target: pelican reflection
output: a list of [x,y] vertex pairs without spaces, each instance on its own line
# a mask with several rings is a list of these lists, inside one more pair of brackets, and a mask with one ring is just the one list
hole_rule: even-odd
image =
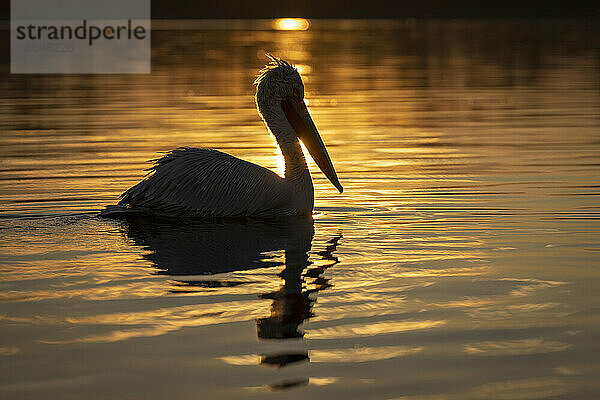
[[[260,268],[280,266],[284,264],[273,253],[278,251],[295,249],[306,254],[310,249],[314,231],[312,218],[299,217],[276,220],[230,219],[200,220],[187,219],[183,220],[157,219],[153,217],[128,218],[125,227],[126,234],[135,244],[150,252],[142,256],[150,261],[160,274],[175,276],[188,275],[208,275]],[[217,282],[200,281],[189,285],[218,285]]]
[[[325,250],[315,253],[320,259],[317,266],[308,259],[314,233],[313,219],[301,217],[278,220],[195,220],[175,221],[143,217],[128,220],[124,226],[125,233],[135,244],[149,251],[144,257],[151,262],[160,274],[182,277],[175,281],[173,293],[190,293],[212,288],[233,287],[247,282],[208,277],[215,274],[259,268],[281,266],[282,270],[278,274],[282,281],[278,290],[268,293],[259,294],[260,298],[271,300],[270,315],[256,320],[258,338],[262,340],[283,339],[296,339],[304,337],[301,326],[305,320],[313,316],[312,308],[318,292],[331,287],[329,280],[323,276],[325,270],[339,262],[334,253],[341,238],[340,233],[328,241]],[[260,363],[268,366],[283,367],[287,365],[309,360],[308,351],[260,355]],[[196,276],[207,275],[206,279],[183,280],[183,275]],[[283,251],[283,259],[274,254]]]
[[[301,324],[307,319],[313,316],[312,307],[316,298],[316,293],[331,286],[329,279],[322,277],[325,270],[340,261],[331,254],[336,250],[341,234],[329,240],[325,251],[319,253],[327,263],[307,269],[303,274],[304,269],[310,265],[308,250],[297,248],[290,248],[285,251],[285,267],[279,275],[283,281],[278,291],[261,295],[262,299],[272,299],[271,312],[269,317],[257,319],[257,336],[261,339],[286,339],[301,338],[305,335],[300,329]],[[261,364],[281,367],[309,359],[308,352],[296,353],[261,355]],[[307,284],[307,289],[303,291],[303,285]]]

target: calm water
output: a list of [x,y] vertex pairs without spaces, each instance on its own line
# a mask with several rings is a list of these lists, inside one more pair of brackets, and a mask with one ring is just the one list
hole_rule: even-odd
[[[273,31],[268,20],[238,24],[215,22],[157,23],[152,34],[152,75],[3,75],[0,84],[0,397],[7,399],[322,398],[339,399],[595,399],[599,391],[600,279],[600,36],[597,29],[581,21],[456,22],[314,22],[309,31]],[[316,221],[267,222],[121,221],[99,219],[97,213],[143,176],[149,158],[181,145],[213,147],[276,170],[281,167],[272,141],[254,110],[252,81],[267,51],[296,63],[305,79],[308,103],[346,190],[341,196],[311,164],[316,190]]]

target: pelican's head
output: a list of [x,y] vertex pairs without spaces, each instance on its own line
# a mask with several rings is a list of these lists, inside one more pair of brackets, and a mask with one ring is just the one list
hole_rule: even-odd
[[[292,127],[296,137],[301,140],[318,166],[330,181],[341,193],[343,190],[324,144],[304,102],[304,86],[298,70],[287,62],[270,55],[266,55],[270,60],[269,64],[262,69],[254,82],[257,86],[256,101],[259,112],[266,121],[269,115],[284,116],[288,124]],[[278,134],[273,131],[274,136]]]
[[281,100],[292,99],[297,102],[304,100],[304,86],[298,70],[287,62],[271,55],[266,55],[271,61],[260,72],[254,83],[257,85],[256,100],[259,111],[262,113],[268,112],[271,108],[277,106]]

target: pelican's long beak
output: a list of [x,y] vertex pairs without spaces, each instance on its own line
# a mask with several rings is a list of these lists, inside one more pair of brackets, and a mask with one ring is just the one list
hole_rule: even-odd
[[334,186],[342,193],[343,189],[339,181],[335,170],[331,160],[323,142],[307,108],[304,101],[288,100],[282,100],[281,104],[286,117],[296,132],[297,135],[309,152],[311,156],[321,170]]

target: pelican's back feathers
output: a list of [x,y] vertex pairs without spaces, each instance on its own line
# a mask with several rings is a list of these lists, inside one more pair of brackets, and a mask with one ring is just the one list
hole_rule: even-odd
[[156,160],[148,177],[122,194],[119,206],[132,210],[146,210],[166,214],[180,214],[200,216],[240,216],[257,215],[274,216],[295,214],[288,207],[292,201],[293,191],[288,182],[270,170],[216,150],[200,148],[179,148]]

